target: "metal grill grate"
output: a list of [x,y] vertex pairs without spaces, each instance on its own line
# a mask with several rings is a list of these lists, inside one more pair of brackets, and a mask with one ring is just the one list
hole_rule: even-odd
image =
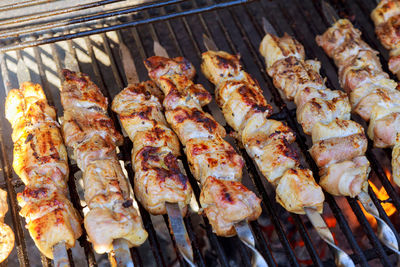
[[[263,60],[258,52],[258,46],[264,34],[261,25],[261,17],[266,16],[280,34],[287,32],[298,39],[305,47],[308,58],[318,58],[322,63],[322,75],[328,77],[327,84],[330,88],[339,89],[335,66],[314,41],[315,35],[321,33],[329,26],[322,16],[319,1],[306,0],[272,1],[215,1],[211,0],[191,1],[155,1],[134,6],[118,1],[107,0],[83,4],[73,10],[65,8],[61,11],[47,11],[39,17],[24,17],[25,21],[0,20],[0,28],[7,26],[8,30],[0,31],[2,53],[0,60],[4,87],[0,89],[0,98],[5,100],[5,90],[16,86],[16,62],[21,56],[28,64],[36,82],[42,83],[50,104],[62,110],[59,97],[59,75],[66,50],[76,57],[82,71],[89,74],[110,101],[126,84],[119,53],[119,43],[123,42],[130,48],[141,80],[148,79],[142,60],[152,55],[153,40],[159,41],[167,50],[170,56],[184,56],[193,63],[198,71],[197,80],[213,93],[214,88],[200,72],[201,52],[205,50],[202,41],[202,33],[208,34],[224,51],[241,54],[245,69],[258,80],[275,112],[273,118],[286,121],[297,134],[296,146],[304,165],[310,167],[316,175],[318,169],[307,151],[311,142],[296,122],[294,106],[283,99],[264,70]],[[303,265],[334,266],[333,255],[330,251],[322,256],[320,242],[306,217],[288,213],[275,202],[274,192],[257,170],[254,164],[239,143],[235,144],[245,159],[247,174],[244,178],[244,183],[257,192],[263,199],[263,214],[260,220],[251,224],[256,237],[257,246],[270,266],[298,266]],[[335,198],[327,194],[324,217],[332,216],[338,223],[332,230],[340,244],[351,256],[354,262],[362,266],[375,265],[391,266],[396,259],[390,250],[381,245],[371,225],[356,200],[349,198]],[[43,266],[50,266],[51,262],[39,254],[28,234],[23,228],[24,219],[19,216],[16,195],[24,187],[11,169],[12,155],[11,128],[2,115],[0,123],[0,141],[2,172],[0,186],[9,192],[10,212],[6,220],[11,221],[16,235],[16,248],[7,261],[10,266],[18,264],[22,266],[38,265],[40,259]],[[192,213],[185,221],[194,251],[195,262],[200,266],[211,266],[217,264],[224,266],[250,266],[250,254],[237,238],[221,238],[214,235],[206,219]],[[169,266],[175,263],[185,266],[170,235],[167,217],[159,218],[150,215],[139,205],[145,227],[149,234],[149,240],[141,247],[130,250],[136,266]],[[370,143],[367,155],[372,167],[371,179],[382,184],[390,197],[386,202],[392,203],[398,211],[389,219],[375,193],[370,189],[370,194],[382,217],[391,227],[399,220],[400,198],[385,173],[390,161],[390,151],[373,149]],[[387,54],[375,37],[369,15],[375,4],[374,0],[363,1],[358,0],[333,3],[342,16],[349,16],[362,31],[367,42],[382,53],[386,66]],[[82,236],[76,248],[69,252],[71,265],[80,266],[85,263],[90,266],[105,265],[107,259],[94,253],[89,242]],[[69,184],[72,203],[82,213],[78,168],[72,163]],[[124,162],[131,184],[134,180],[130,160],[131,143],[128,138],[120,149],[119,158]],[[207,108],[221,124],[225,125],[223,116],[213,101]],[[99,6],[104,7],[119,2],[122,6],[95,14],[90,10]],[[182,159],[197,198],[200,191],[189,171],[186,159]],[[299,250],[294,242],[294,236],[305,244]],[[21,2],[20,6],[44,3],[40,1]],[[1,5],[0,11],[9,12],[11,6]],[[56,20],[57,12],[70,16]],[[78,15],[79,10],[89,11],[86,15]],[[117,122],[117,116],[110,111],[111,117]],[[354,225],[358,225],[359,233],[354,233]],[[0,105],[0,112],[4,115],[4,105]],[[364,126],[366,124],[358,118],[353,118]],[[17,35],[18,30],[27,33]],[[42,31],[35,31],[39,26]],[[13,51],[18,48],[26,49]]]

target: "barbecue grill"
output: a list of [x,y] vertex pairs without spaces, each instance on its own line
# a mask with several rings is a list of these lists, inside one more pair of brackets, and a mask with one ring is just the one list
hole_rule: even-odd
[[[60,74],[67,51],[78,60],[81,71],[87,73],[110,100],[127,85],[118,44],[124,43],[130,50],[141,80],[148,79],[142,60],[153,54],[153,41],[158,41],[165,47],[171,57],[184,56],[192,62],[198,71],[197,80],[213,93],[213,87],[200,72],[201,52],[206,51],[201,36],[206,33],[221,49],[231,53],[239,53],[247,71],[258,80],[268,101],[274,108],[274,119],[286,121],[296,133],[297,139],[295,145],[303,164],[311,169],[318,181],[318,169],[307,150],[312,141],[302,131],[295,118],[295,107],[281,96],[266,73],[262,58],[258,51],[258,46],[264,34],[262,27],[262,17],[267,17],[279,34],[286,32],[298,39],[305,47],[308,58],[318,58],[322,63],[322,75],[328,77],[327,86],[333,89],[340,89],[334,64],[316,44],[314,38],[330,25],[321,12],[321,3],[316,0],[299,1],[201,0],[133,1],[112,0],[94,1],[78,1],[34,0],[8,4],[4,1],[0,1],[0,45],[1,83],[0,98],[5,100],[6,92],[17,85],[17,61],[22,58],[30,68],[34,81],[42,84],[50,104],[62,111],[59,95]],[[333,254],[320,239],[306,217],[287,213],[275,200],[274,190],[260,174],[251,159],[240,145],[230,138],[246,161],[246,171],[243,182],[262,197],[263,214],[258,221],[250,224],[256,239],[256,246],[270,266],[299,266],[303,265],[334,266]],[[323,217],[334,222],[331,229],[339,246],[349,254],[355,263],[361,266],[393,266],[398,259],[392,251],[381,244],[374,230],[374,221],[366,217],[356,198],[335,198],[327,194]],[[51,266],[51,261],[39,253],[24,226],[24,219],[18,215],[19,209],[15,194],[23,189],[23,184],[12,170],[12,150],[11,127],[1,115],[0,129],[1,168],[0,187],[8,191],[10,212],[6,215],[6,222],[13,227],[16,237],[15,248],[6,262],[0,265],[19,266]],[[195,263],[199,266],[251,266],[251,252],[236,238],[223,238],[215,236],[206,219],[193,212],[184,219],[192,243]],[[149,238],[143,246],[130,250],[135,266],[171,266],[175,264],[186,265],[171,235],[167,216],[152,216],[137,202]],[[371,163],[370,180],[385,189],[390,198],[382,199],[370,188],[369,193],[381,216],[394,230],[398,240],[400,200],[397,189],[390,182],[390,151],[373,148],[371,143],[366,155]],[[376,4],[374,0],[356,0],[352,1],[338,1],[331,3],[342,17],[347,17],[361,30],[366,41],[381,53],[381,58],[386,72],[388,54],[375,37],[373,24],[368,16]],[[100,266],[108,264],[107,255],[96,255],[84,234],[74,249],[67,250],[71,266]],[[71,161],[69,185],[71,199],[75,207],[82,213],[85,206],[81,193],[80,174],[76,165]],[[131,183],[133,183],[133,174],[130,161],[131,142],[125,137],[125,144],[119,148],[119,159],[123,161]],[[212,102],[208,107],[209,111],[222,125],[226,124],[216,104]],[[197,199],[200,191],[190,171],[186,159],[182,157],[185,169],[192,184]],[[392,204],[397,211],[391,216],[387,215],[382,204]],[[110,111],[110,115],[119,126],[117,116]],[[356,121],[365,126],[361,118],[353,117]],[[0,112],[4,115],[4,105],[0,105]],[[232,132],[227,125],[227,132]]]

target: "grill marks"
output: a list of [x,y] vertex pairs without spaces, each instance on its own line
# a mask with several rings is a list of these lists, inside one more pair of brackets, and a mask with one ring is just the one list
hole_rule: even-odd
[[61,90],[61,98],[64,109],[63,130],[66,143],[74,149],[74,154],[80,168],[83,172],[83,177],[86,201],[90,210],[85,216],[84,223],[89,238],[98,254],[111,251],[113,247],[113,241],[120,238],[126,239],[130,247],[142,244],[147,239],[147,233],[144,229],[139,215],[130,203],[132,203],[128,182],[117,159],[116,146],[122,144],[124,137],[116,130],[112,121],[107,114],[108,102],[99,89],[85,74],[72,72],[68,70],[63,70],[64,81]]
[[[272,113],[272,109],[267,103],[257,82],[247,73],[243,71],[238,57],[222,51],[210,51],[203,53],[202,71],[208,79],[216,85],[217,102],[221,108],[227,121],[237,132],[248,153],[255,161],[260,170],[270,183],[276,186],[276,200],[289,211],[299,213],[304,213],[304,207],[313,207],[322,212],[324,198],[321,188],[315,183],[310,170],[300,169],[297,154],[289,146],[295,139],[292,130],[285,125],[278,121],[266,119]],[[300,52],[304,53],[301,47],[297,47]]]
[[40,85],[27,82],[22,84],[20,89],[12,89],[6,99],[6,116],[13,128],[14,154],[13,168],[26,185],[24,191],[18,194],[18,201],[21,207],[20,214],[26,218],[28,231],[41,252],[49,258],[53,258],[52,247],[61,241],[65,241],[68,247],[74,247],[76,239],[81,235],[80,218],[78,214],[67,197],[67,185],[68,171],[67,155],[57,123],[55,110],[47,104],[46,98]]
[[[266,34],[260,46],[260,51],[267,60],[267,72],[273,79],[274,85],[283,92],[289,100],[294,100],[297,106],[297,119],[302,126],[305,133],[312,135],[313,143],[310,152],[320,169],[321,178],[320,185],[331,194],[349,196],[354,197],[367,187],[367,182],[369,171],[369,164],[364,155],[367,148],[367,140],[362,127],[355,122],[350,120],[351,107],[346,94],[339,91],[332,91],[325,86],[324,80],[319,74],[320,62],[312,60],[305,60],[304,52],[300,55],[297,51],[305,51],[301,44],[288,35],[280,38]],[[344,62],[343,53],[355,53],[351,48],[341,52],[341,56],[336,60]],[[348,168],[341,172],[332,170],[342,168],[345,164]],[[336,34],[330,39],[340,42]],[[282,47],[286,48],[284,52],[280,52]]]
[[133,141],[132,161],[135,174],[135,193],[138,199],[149,212],[153,214],[166,214],[165,202],[179,204],[182,209],[186,211],[186,206],[189,204],[192,192],[191,187],[186,176],[182,174],[178,164],[176,156],[180,155],[180,147],[179,142],[175,134],[169,129],[162,112],[162,107],[160,102],[161,96],[159,91],[153,82],[148,81],[138,84],[130,85],[118,94],[114,99],[112,105],[112,109],[119,114],[123,126],[129,137]]
[[[223,236],[231,236],[236,234],[234,227],[235,223],[244,220],[255,220],[261,214],[260,200],[250,191],[240,183],[244,161],[235,151],[232,146],[223,139],[226,133],[223,127],[217,123],[211,115],[203,111],[201,107],[211,102],[211,95],[199,84],[195,84],[191,81],[195,73],[194,67],[183,58],[170,59],[156,56],[148,59],[144,62],[150,77],[159,87],[163,91],[165,98],[163,102],[166,112],[166,118],[184,146],[191,170],[196,179],[202,184],[202,191],[200,197],[200,203],[216,234]],[[234,66],[233,61],[220,62],[225,65]]]

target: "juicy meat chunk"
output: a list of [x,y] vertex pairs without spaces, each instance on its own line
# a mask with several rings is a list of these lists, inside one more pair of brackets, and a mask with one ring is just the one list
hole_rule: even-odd
[[304,47],[295,39],[285,33],[283,37],[279,38],[275,36],[270,34],[266,34],[260,44],[259,51],[264,57],[266,60],[267,71],[278,61],[283,60],[289,57],[293,57],[298,60],[302,60],[305,58],[305,54]]
[[33,187],[27,186],[22,193],[18,194],[18,201],[21,207],[20,215],[26,218],[27,225],[26,226],[36,245],[43,254],[49,258],[53,258],[53,246],[64,240],[68,247],[74,247],[75,241],[82,234],[80,226],[81,219],[77,212],[65,195],[61,194],[55,190],[37,185]]
[[322,140],[314,143],[310,150],[310,153],[316,163],[319,167],[328,166],[333,163],[345,161],[345,160],[364,155],[367,149],[368,141],[364,133],[360,133],[343,137],[335,137],[328,139]]
[[321,188],[314,180],[313,175],[311,171],[307,169],[291,168],[286,171],[282,176],[278,185],[276,189],[276,200],[286,209],[290,212],[293,212],[299,214],[305,214],[304,207],[311,207],[315,208],[318,212],[322,212],[324,200],[324,195]]
[[217,122],[214,119],[210,114],[205,112],[200,109],[194,108],[178,107],[177,109],[171,110],[166,111],[165,115],[168,122],[171,126],[174,131],[179,137],[184,146],[190,139],[197,138],[203,139],[212,138],[219,136],[221,137],[225,137],[226,133],[224,128]]
[[66,69],[62,69],[62,74],[65,80],[62,85],[61,96],[61,102],[65,110],[66,109],[80,108],[91,109],[98,109],[103,111],[107,111],[108,103],[107,98],[103,95],[97,86],[90,80],[89,76],[83,73],[76,73]]
[[362,191],[366,192],[368,185],[368,175],[370,171],[369,162],[365,156],[361,156],[350,160],[332,164],[326,169],[321,170],[321,176],[320,185],[329,193],[333,195],[340,196],[346,196],[355,197]]
[[178,203],[183,211],[186,207],[189,204],[192,192],[188,179],[181,171],[176,158],[167,147],[154,147],[148,146],[141,149],[132,160],[134,164],[135,176],[135,194],[139,201],[145,206],[147,210],[153,214],[166,214],[166,210],[165,203]]
[[203,186],[200,198],[200,202],[204,212],[207,216],[214,232],[220,236],[232,236],[236,234],[234,224],[244,220],[252,221],[257,219],[260,215],[262,211],[260,205],[261,200],[255,194],[240,183],[241,182],[221,180],[211,176],[207,178]]
[[186,153],[191,171],[196,179],[200,181],[202,185],[209,176],[213,176],[226,180],[240,181],[242,176],[242,170],[244,166],[244,161],[241,156],[239,156],[231,145],[220,137],[213,139],[191,139],[186,144]]

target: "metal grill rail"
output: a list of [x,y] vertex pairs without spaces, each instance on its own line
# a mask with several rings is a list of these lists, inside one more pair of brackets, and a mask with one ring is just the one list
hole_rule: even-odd
[[[215,90],[200,72],[201,52],[206,50],[202,43],[202,33],[206,34],[216,42],[220,48],[228,52],[241,54],[245,69],[259,81],[269,102],[273,105],[276,112],[273,117],[287,122],[297,135],[296,147],[305,165],[312,169],[317,180],[318,169],[307,151],[311,140],[305,135],[296,121],[294,106],[283,99],[264,70],[263,60],[258,51],[258,46],[264,34],[261,25],[261,17],[266,16],[280,34],[287,32],[299,40],[305,47],[308,58],[318,58],[322,63],[322,75],[328,77],[327,84],[331,89],[339,89],[336,71],[333,63],[316,44],[314,40],[315,35],[321,33],[329,26],[322,15],[319,0],[259,1],[170,0],[158,1],[99,14],[62,20],[57,25],[70,25],[61,31],[52,27],[47,28],[55,35],[45,35],[46,31],[32,34],[35,26],[16,27],[6,32],[0,32],[0,36],[4,37],[0,51],[5,52],[0,57],[1,71],[4,87],[0,89],[0,98],[5,99],[5,91],[16,85],[13,65],[18,58],[37,62],[38,82],[42,84],[50,104],[61,110],[58,89],[53,76],[59,76],[65,51],[71,53],[78,61],[82,71],[89,74],[93,80],[103,91],[109,102],[126,84],[120,57],[118,43],[123,42],[129,47],[142,80],[148,79],[142,61],[152,54],[153,39],[159,41],[168,51],[171,56],[184,56],[192,62],[198,71],[197,82],[203,84],[211,93]],[[262,198],[263,218],[269,219],[280,243],[279,249],[271,247],[271,241],[259,223],[254,222],[250,224],[255,234],[257,246],[270,266],[303,265],[299,260],[299,253],[294,250],[286,221],[291,219],[305,246],[305,256],[310,258],[314,266],[334,266],[333,255],[322,257],[311,232],[310,223],[305,216],[290,214],[277,204],[273,192],[241,145],[231,138],[245,159],[248,176],[244,178],[245,184],[250,184]],[[339,225],[332,230],[348,249],[354,262],[362,266],[376,265],[391,266],[395,257],[390,250],[382,246],[356,200],[348,198],[344,201],[361,226],[362,236],[356,236],[344,211],[343,202],[338,203],[338,199],[326,194],[325,217],[332,213]],[[201,266],[214,265],[218,262],[221,266],[241,265],[250,266],[250,254],[237,238],[220,238],[213,234],[207,220],[194,214],[184,219],[193,246],[195,263]],[[9,192],[10,212],[13,228],[16,234],[16,250],[10,257],[17,257],[21,266],[36,265],[38,253],[27,249],[27,245],[32,243],[26,231],[22,227],[24,219],[17,214],[19,210],[16,199],[16,192],[21,190],[22,184],[12,170],[10,126],[1,115],[0,132],[1,165],[4,181],[0,186]],[[167,240],[161,237],[154,218],[139,204],[145,228],[149,233],[149,241],[141,247],[130,250],[136,266],[169,266],[176,259],[182,267],[187,265],[179,254],[171,235],[167,234]],[[366,41],[383,54],[384,66],[387,62],[387,52],[381,47],[374,34],[369,14],[375,5],[374,0],[337,1],[333,4],[341,13],[355,19],[356,26],[360,28]],[[369,192],[383,219],[393,228],[393,222],[399,219],[400,199],[396,190],[388,180],[383,163],[391,158],[387,150],[382,157],[370,144],[367,153],[372,169],[371,176],[376,176],[389,195],[389,200],[397,209],[396,213],[389,219],[373,190]],[[104,258],[95,254],[85,235],[79,239],[78,249],[73,253],[69,251],[70,260],[73,267],[75,255],[84,254],[88,266],[103,265]],[[69,184],[71,199],[76,208],[83,214],[78,192],[79,185],[74,178],[79,169],[72,163]],[[125,144],[120,147],[119,159],[123,161],[130,181],[133,185],[133,174],[130,158],[131,142],[125,137]],[[70,12],[121,1],[115,0],[105,0],[82,5],[74,10],[59,10],[41,14],[50,18],[58,12]],[[198,202],[200,191],[184,156],[182,160]],[[201,236],[197,234],[202,226],[211,245],[211,253],[204,253]],[[207,110],[225,125],[222,116],[214,101]],[[20,6],[45,3],[45,0],[20,2]],[[174,255],[169,255],[164,247],[168,243],[174,247]],[[170,233],[168,218],[164,216],[163,230]],[[51,262],[41,255],[42,266],[51,266]],[[26,36],[13,36],[17,30],[26,31]],[[14,8],[9,5],[2,5],[0,12]],[[119,127],[117,116],[110,110],[110,115]],[[13,51],[33,45],[33,57],[30,49]],[[0,20],[0,27],[13,22]],[[37,17],[25,18],[26,22],[34,22]],[[365,235],[368,239],[367,246],[361,241]],[[93,29],[83,28],[92,22]],[[4,115],[4,105],[0,105],[0,112]],[[365,125],[358,117],[353,119]],[[109,19],[120,19],[115,23]],[[249,2],[245,5],[233,6]],[[147,255],[151,250],[151,258]]]

